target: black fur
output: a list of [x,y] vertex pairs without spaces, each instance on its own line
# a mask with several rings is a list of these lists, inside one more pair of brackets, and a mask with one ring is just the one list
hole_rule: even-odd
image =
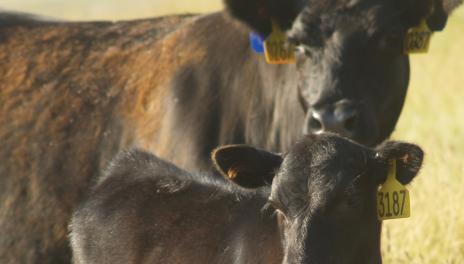
[[[261,1],[269,6],[267,12],[257,13],[257,1],[229,1],[227,8],[249,26],[223,12],[200,16],[175,16],[124,22],[49,22],[18,14],[0,14],[0,103],[0,175],[0,243],[0,259],[5,263],[44,263],[67,262],[70,254],[66,242],[66,226],[72,210],[96,175],[118,151],[135,145],[149,150],[183,168],[194,171],[211,170],[210,152],[219,145],[246,143],[269,151],[286,152],[303,133],[314,133],[314,114],[346,117],[345,108],[353,114],[344,124],[350,131],[328,127],[323,131],[334,131],[371,147],[388,138],[394,128],[403,104],[409,79],[409,63],[401,48],[407,27],[402,18],[406,1],[397,0]],[[270,19],[276,20],[298,46],[297,65],[267,65],[263,57],[253,53],[249,46],[250,25],[259,31],[268,32]],[[461,2],[449,0],[443,9],[447,12]],[[419,11],[415,21],[422,17]]]
[[[414,145],[402,142],[396,141],[387,141],[377,147],[378,151],[378,157],[386,163],[390,160],[396,160],[397,166],[397,179],[403,184],[407,184],[411,182],[413,178],[418,172],[422,165],[424,154],[422,150],[418,147]],[[382,179],[380,181],[382,182],[386,179]]]
[[[92,263],[229,263],[328,263],[343,263],[364,264],[381,263],[380,246],[381,225],[376,216],[375,200],[379,183],[378,178],[386,177],[388,165],[383,159],[409,154],[412,159],[404,164],[405,170],[399,170],[400,174],[406,173],[410,179],[416,176],[421,163],[420,148],[411,144],[396,142],[388,142],[374,150],[332,134],[306,136],[292,147],[289,152],[281,156],[248,146],[234,145],[220,148],[212,154],[216,165],[229,181],[224,181],[203,175],[192,175],[150,154],[136,150],[123,154],[113,162],[106,174],[93,189],[89,197],[75,212],[70,227],[75,264]],[[236,177],[229,177],[230,168],[236,171]],[[272,172],[269,177],[258,174]]]
[[272,20],[278,23],[282,29],[289,29],[291,26],[294,20],[304,6],[306,0],[251,0],[253,1],[245,0],[224,0],[226,6],[232,15],[245,22],[252,28],[266,35],[271,32],[271,24]]

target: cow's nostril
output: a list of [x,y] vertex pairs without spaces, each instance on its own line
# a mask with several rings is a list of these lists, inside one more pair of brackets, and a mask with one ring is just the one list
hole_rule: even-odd
[[313,117],[312,117],[310,121],[309,126],[310,130],[314,132],[318,132],[318,131],[322,130],[323,127],[322,124],[317,118]]
[[344,123],[344,127],[346,130],[351,132],[354,131],[357,124],[358,118],[357,114],[355,114],[346,119]]

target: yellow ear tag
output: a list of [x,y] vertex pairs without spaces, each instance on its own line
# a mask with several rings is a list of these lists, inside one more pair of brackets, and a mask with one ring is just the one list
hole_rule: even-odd
[[414,28],[409,29],[405,41],[404,51],[406,54],[417,53],[427,53],[429,49],[431,37],[433,32],[429,28],[425,20],[423,20],[419,26]]
[[291,64],[295,62],[294,46],[288,43],[287,42],[287,37],[285,33],[281,30],[277,23],[273,21],[272,24],[272,31],[270,35],[266,39],[264,42],[264,46],[265,56],[267,63],[272,64]]
[[377,215],[379,220],[384,220],[402,218],[406,218],[410,216],[410,201],[409,192],[404,185],[401,184],[396,178],[396,160],[391,160],[389,165],[389,169],[388,176],[385,182],[378,191],[377,196]]

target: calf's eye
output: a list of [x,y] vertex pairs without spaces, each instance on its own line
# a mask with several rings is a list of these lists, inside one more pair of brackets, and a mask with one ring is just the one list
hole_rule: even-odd
[[273,206],[271,207],[273,207],[278,211],[283,211],[283,206],[279,203],[271,200],[271,201],[268,202]]
[[361,208],[362,204],[362,201],[359,196],[354,193],[347,192],[338,202],[336,206],[335,211],[337,214],[344,215],[352,215],[353,212],[357,211]]

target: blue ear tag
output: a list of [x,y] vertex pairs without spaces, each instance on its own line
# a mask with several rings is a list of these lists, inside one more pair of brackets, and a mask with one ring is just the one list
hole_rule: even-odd
[[264,53],[264,42],[265,38],[264,36],[260,34],[255,32],[252,32],[249,34],[250,44],[252,48],[256,53],[260,54]]

